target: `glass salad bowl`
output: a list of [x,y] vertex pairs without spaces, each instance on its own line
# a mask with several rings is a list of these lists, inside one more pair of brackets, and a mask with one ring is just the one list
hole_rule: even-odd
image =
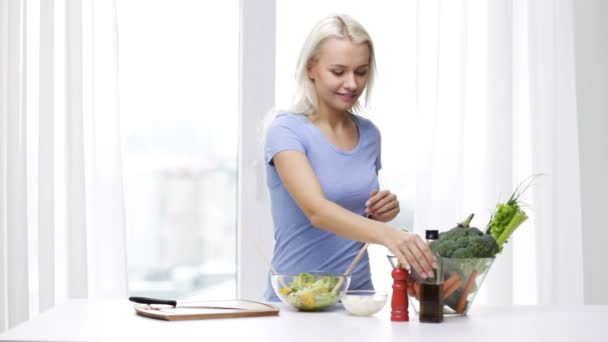
[[301,311],[319,311],[324,310],[334,305],[342,298],[350,283],[350,276],[342,275],[335,275],[331,273],[317,272],[306,272],[295,275],[271,274],[271,283],[275,293],[283,302]]
[[[444,302],[443,311],[443,316],[459,316],[466,315],[472,306],[475,298],[481,287],[483,282],[495,259],[496,258],[446,258],[440,257],[443,269],[443,274],[442,297]],[[408,280],[408,286],[409,302],[418,316],[420,310],[421,278],[412,267],[410,276]],[[396,258],[393,256],[389,256],[389,260],[395,268],[396,263]]]

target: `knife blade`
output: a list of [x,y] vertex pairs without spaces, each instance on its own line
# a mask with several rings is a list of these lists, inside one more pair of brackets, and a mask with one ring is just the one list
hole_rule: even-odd
[[148,304],[150,309],[157,310],[164,309],[161,307],[154,307],[151,305],[166,305],[170,306],[174,308],[197,309],[214,309],[237,310],[246,310],[245,308],[235,307],[222,306],[206,305],[186,305],[180,304],[175,300],[169,300],[153,298],[145,297],[129,297],[130,301],[141,304]]

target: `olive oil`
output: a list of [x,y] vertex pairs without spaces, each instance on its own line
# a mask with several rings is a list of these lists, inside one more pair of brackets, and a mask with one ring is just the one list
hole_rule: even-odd
[[420,305],[419,322],[429,322],[438,323],[443,321],[443,284],[432,284],[423,282],[420,286]]
[[[435,255],[438,263],[437,269],[434,269],[431,277],[420,279],[420,297],[419,301],[420,305],[419,320],[421,322],[429,322],[438,323],[443,321],[443,266],[439,255]],[[426,230],[426,238],[428,243],[434,240],[437,240],[439,234],[437,230]]]

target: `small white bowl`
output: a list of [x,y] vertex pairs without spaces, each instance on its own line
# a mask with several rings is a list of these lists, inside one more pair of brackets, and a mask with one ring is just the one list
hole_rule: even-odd
[[383,291],[369,290],[347,290],[344,294],[341,300],[346,310],[353,315],[358,316],[370,316],[380,311],[384,306],[387,300],[387,293]]

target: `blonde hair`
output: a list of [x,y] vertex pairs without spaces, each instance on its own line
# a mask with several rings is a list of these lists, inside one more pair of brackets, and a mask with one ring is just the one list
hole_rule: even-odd
[[[310,114],[318,110],[318,101],[313,83],[308,76],[308,67],[309,63],[319,56],[320,50],[323,43],[330,38],[347,39],[354,43],[359,44],[364,43],[368,45],[370,53],[369,68],[369,77],[365,91],[365,105],[369,105],[370,97],[376,71],[374,50],[371,38],[363,26],[358,22],[352,18],[346,15],[332,15],[322,20],[315,25],[309,34],[301,50],[296,69],[296,90],[294,99],[290,111],[295,113]],[[358,99],[357,102],[353,105],[352,110],[359,113],[362,109]]]
[[[365,104],[367,108],[370,104],[371,92],[376,73],[375,57],[373,45],[371,38],[363,26],[352,18],[346,15],[332,15],[323,19],[315,25],[309,34],[301,50],[296,69],[296,89],[293,101],[289,106],[280,108],[274,107],[265,114],[259,127],[261,141],[264,141],[268,130],[277,114],[287,112],[305,115],[310,115],[318,110],[318,102],[314,85],[308,76],[308,63],[319,56],[320,50],[323,43],[330,38],[347,39],[354,43],[367,43],[370,53],[368,80],[365,90]],[[362,111],[362,107],[358,99],[350,110],[358,113]]]

